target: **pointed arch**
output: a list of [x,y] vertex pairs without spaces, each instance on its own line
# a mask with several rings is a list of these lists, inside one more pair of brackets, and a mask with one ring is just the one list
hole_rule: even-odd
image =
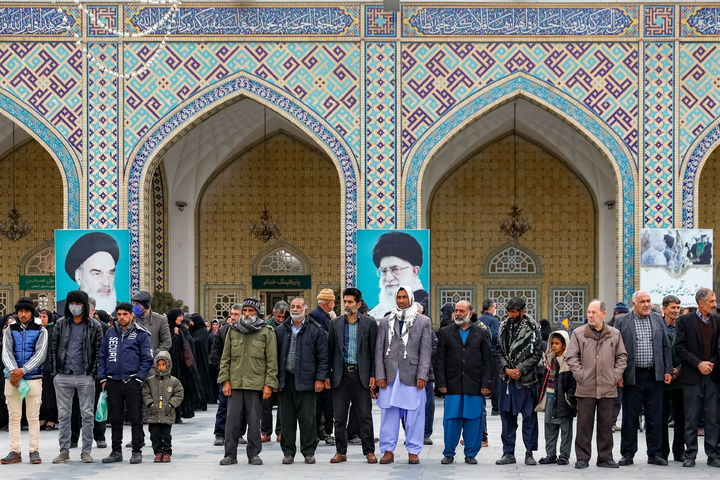
[[[516,240],[511,240],[490,251],[483,263],[482,270],[484,276],[525,276],[542,277],[542,263],[540,258],[535,251]],[[516,262],[508,266],[508,260]],[[501,265],[505,265],[504,269]]]
[[312,266],[309,258],[302,249],[299,248],[282,239],[280,239],[265,248],[258,253],[252,263],[251,268],[252,275],[263,275],[267,273],[260,273],[260,269],[265,260],[272,255],[278,252],[283,252],[288,254],[299,261],[302,267],[302,272],[292,272],[294,273],[306,275],[311,275]]
[[691,145],[681,163],[679,179],[682,180],[679,187],[682,188],[682,215],[681,222],[682,228],[695,228],[697,215],[699,188],[697,188],[698,180],[708,158],[720,144],[720,118],[714,120],[711,124]]

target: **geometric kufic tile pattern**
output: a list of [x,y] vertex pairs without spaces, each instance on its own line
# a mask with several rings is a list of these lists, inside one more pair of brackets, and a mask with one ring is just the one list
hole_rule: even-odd
[[396,17],[395,12],[389,11],[384,11],[382,6],[374,5],[365,5],[365,36],[372,37],[396,37]]
[[366,73],[365,77],[366,119],[366,179],[365,183],[366,197],[366,228],[394,228],[396,223],[396,98],[395,94],[396,88],[396,47],[395,43],[366,43]]
[[159,164],[153,175],[152,182],[153,210],[153,234],[154,254],[153,259],[154,289],[158,291],[165,291],[165,217],[166,205],[162,173],[162,169]]
[[674,122],[675,116],[674,93],[674,72],[675,56],[673,43],[654,43],[646,42],[644,48],[645,61],[644,124],[644,225],[649,228],[672,228],[673,224],[674,148]]
[[720,99],[717,92],[720,88],[720,50],[716,44],[708,43],[681,43],[679,47],[679,70],[678,75],[680,83],[679,90],[679,112],[677,125],[679,137],[679,151],[681,155],[681,165],[685,163],[685,158],[691,145],[712,123],[720,114]]
[[403,163],[407,160],[405,156],[426,131],[458,103],[498,80],[520,71],[537,78],[562,91],[583,104],[618,134],[633,154],[638,153],[638,46],[630,43],[544,43],[540,44],[520,43],[446,43],[440,44],[414,43],[403,45],[402,60],[402,141]]
[[[191,43],[170,43],[160,51],[152,71],[125,82],[125,105],[124,144],[127,157],[145,133],[176,106],[201,90],[235,73],[243,71],[263,79],[275,85],[306,105],[318,114],[347,141],[358,159],[360,154],[360,99],[359,76],[360,54],[359,43],[318,43],[309,42],[287,43]],[[133,43],[125,46],[125,71],[130,72],[152,56],[159,47],[157,43]]]
[[[87,154],[88,168],[88,227],[94,229],[112,229],[119,227],[118,184],[118,79],[99,72],[98,68],[89,62],[88,85],[88,150]],[[117,44],[92,44],[88,46],[93,55],[111,69],[117,69],[118,51]]]
[[88,6],[88,10],[95,15],[95,20],[91,20],[87,22],[88,37],[113,37],[113,35],[98,25],[96,21],[101,20],[108,29],[118,29],[118,5],[103,5],[101,6]]
[[675,15],[675,7],[664,5],[646,5],[644,8],[644,37],[674,37]]
[[67,140],[73,148],[76,155],[82,151],[82,84],[82,51],[72,43],[53,43],[3,42],[0,46],[0,87],[12,92],[17,97],[54,126],[59,137]]

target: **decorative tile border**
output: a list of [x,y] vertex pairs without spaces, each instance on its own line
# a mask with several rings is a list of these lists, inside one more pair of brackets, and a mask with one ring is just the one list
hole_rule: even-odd
[[646,5],[644,8],[644,37],[675,37],[675,7],[671,5]]
[[[114,29],[118,29],[118,5],[92,5],[87,7],[96,17],[96,19],[101,19],[108,28]],[[87,22],[87,35],[90,37],[108,37],[116,39],[117,37],[109,33],[104,29],[97,25],[96,21]]]
[[715,7],[680,6],[680,36],[685,37],[715,36],[720,35],[720,8]]
[[384,11],[382,6],[376,5],[365,5],[365,37],[395,37],[397,33],[396,30],[396,12],[388,12]]
[[[26,7],[9,6],[0,8],[0,35],[45,36],[72,37],[75,33],[80,34],[80,16],[76,8],[65,6],[57,7],[42,6],[34,7]],[[68,24],[68,17],[72,23]],[[59,12],[59,8],[64,12]]]
[[697,228],[695,224],[695,201],[696,183],[701,164],[720,142],[720,125],[716,124],[712,127],[705,131],[703,136],[696,144],[687,160],[687,164],[684,171],[682,190],[682,228]]

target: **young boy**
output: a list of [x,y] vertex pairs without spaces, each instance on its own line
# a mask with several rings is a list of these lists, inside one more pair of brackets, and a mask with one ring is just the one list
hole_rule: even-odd
[[171,428],[175,421],[176,409],[184,399],[184,390],[180,381],[175,377],[171,375],[172,365],[170,354],[163,351],[158,353],[154,363],[156,374],[147,379],[143,386],[142,393],[144,403],[148,408],[148,421],[153,450],[155,454],[155,463],[170,462],[172,453],[171,438]]
[[[538,412],[545,411],[545,430],[546,456],[539,460],[539,464],[550,464],[555,463],[562,465],[568,465],[572,442],[573,417],[576,413],[576,402],[574,396],[576,382],[564,357],[565,350],[569,340],[568,333],[563,330],[550,333],[548,349],[545,354],[546,371],[539,402],[534,411]],[[562,436],[560,448],[560,455],[556,457],[556,446],[559,432]]]

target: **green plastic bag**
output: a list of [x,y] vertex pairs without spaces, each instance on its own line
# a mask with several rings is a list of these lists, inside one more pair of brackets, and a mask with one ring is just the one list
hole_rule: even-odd
[[[18,387],[15,387],[20,391],[20,396],[19,400],[21,404],[26,395],[30,391],[30,387],[25,379],[20,379]],[[10,371],[6,368],[3,372],[6,379],[10,380]]]
[[107,402],[107,393],[104,389],[100,394],[95,415],[95,420],[99,422],[106,422],[108,417]]

